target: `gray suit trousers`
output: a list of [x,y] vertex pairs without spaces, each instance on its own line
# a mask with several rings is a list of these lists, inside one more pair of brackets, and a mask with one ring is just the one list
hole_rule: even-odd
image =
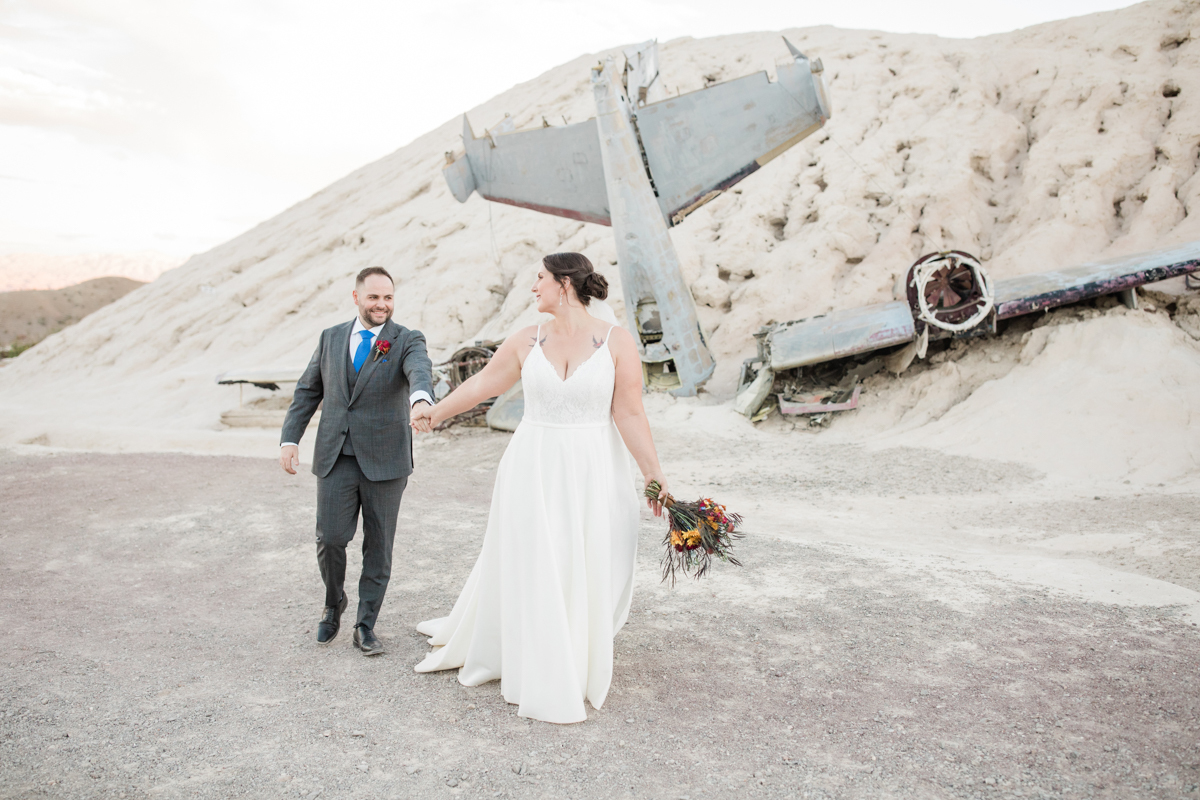
[[356,627],[374,628],[390,578],[393,545],[400,503],[407,483],[407,476],[391,480],[371,481],[364,476],[354,456],[341,454],[327,476],[318,478],[316,535],[318,563],[326,589],[325,606],[337,606],[343,596],[346,566],[346,547],[355,535],[360,509],[363,517],[363,562],[358,591],[359,599]]

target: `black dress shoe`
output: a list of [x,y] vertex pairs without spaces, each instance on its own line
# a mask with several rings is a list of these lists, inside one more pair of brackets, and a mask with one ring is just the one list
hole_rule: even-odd
[[381,644],[370,628],[363,626],[356,626],[353,635],[353,643],[364,655],[369,656],[382,654],[384,651]]
[[321,645],[329,645],[337,636],[340,629],[340,619],[347,606],[347,598],[344,593],[337,607],[325,607],[324,614],[317,628],[317,643]]

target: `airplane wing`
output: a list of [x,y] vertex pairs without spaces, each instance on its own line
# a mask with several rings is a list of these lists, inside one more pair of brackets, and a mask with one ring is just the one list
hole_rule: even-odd
[[1192,242],[1173,248],[1136,254],[1069,268],[1025,275],[995,281],[996,317],[1003,319],[1107,294],[1129,290],[1142,285],[1197,271],[1200,267],[1200,242]]
[[661,209],[671,225],[678,224],[686,215],[753,172],[824,125],[831,113],[823,81],[821,60],[811,61],[785,39],[794,60],[777,67],[777,82],[770,82],[765,71],[648,105],[636,110],[636,124]]
[[[1142,285],[1200,271],[1200,240],[1167,249],[1136,254],[1067,268],[997,280],[994,284],[996,318],[1006,319],[1104,295],[1129,291]],[[780,371],[809,365],[905,343],[915,337],[913,312],[906,300],[835,311],[815,317],[771,325],[765,335],[764,360],[773,371]]]
[[611,226],[608,198],[595,119],[565,126],[536,128],[506,133],[491,132],[476,139],[464,114],[464,155],[453,161],[449,154],[443,171],[456,199],[465,203],[472,191],[478,191],[485,199],[588,222]]
[[[630,108],[652,183],[667,225],[679,224],[685,216],[824,125],[831,113],[822,77],[821,60],[811,61],[785,39],[794,60],[777,67],[778,80],[772,83],[764,72],[640,106],[643,85]],[[508,132],[509,119],[477,139],[464,115],[464,154],[456,159],[449,153],[443,173],[456,199],[464,203],[475,190],[489,200],[607,226],[611,221],[596,121]],[[629,79],[654,85],[657,74],[656,49],[644,44]]]

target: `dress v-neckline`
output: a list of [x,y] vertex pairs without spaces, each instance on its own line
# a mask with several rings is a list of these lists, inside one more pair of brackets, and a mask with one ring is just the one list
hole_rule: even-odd
[[542,354],[543,359],[550,368],[555,377],[559,380],[560,384],[565,384],[572,378],[585,366],[591,361],[603,350],[607,348],[608,343],[611,330],[599,347],[597,347],[594,353],[577,366],[571,374],[564,378],[559,376],[556,369],[542,351],[542,347],[539,340],[536,344],[536,349]]

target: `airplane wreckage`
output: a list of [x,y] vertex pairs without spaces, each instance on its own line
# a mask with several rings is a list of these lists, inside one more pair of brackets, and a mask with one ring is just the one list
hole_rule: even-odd
[[464,114],[463,155],[448,154],[444,175],[456,199],[465,203],[474,191],[485,199],[612,227],[630,330],[639,348],[647,385],[685,396],[694,395],[715,367],[667,229],[825,125],[831,113],[819,59],[811,60],[785,39],[792,60],[778,65],[776,82],[762,72],[666,98],[658,73],[657,43],[652,41],[626,50],[623,69],[611,57],[592,69],[591,80],[598,115],[583,122],[513,131],[505,123],[476,138]]
[[[776,82],[761,72],[669,98],[659,80],[656,41],[627,49],[621,70],[611,57],[591,70],[597,116],[580,123],[515,130],[511,116],[477,138],[464,114],[463,153],[447,153],[443,174],[456,200],[464,203],[476,192],[487,200],[613,227],[628,323],[642,358],[645,386],[683,396],[694,396],[716,367],[667,231],[688,215],[825,125],[832,115],[820,59],[810,59],[785,39],[792,60],[778,65]],[[755,334],[759,354],[743,363],[735,407],[749,418],[760,419],[776,406],[764,404],[773,393],[783,414],[807,414],[820,423],[832,412],[857,408],[861,379],[885,365],[897,374],[925,355],[929,341],[996,334],[1005,319],[1116,293],[1127,305],[1136,306],[1135,287],[1200,270],[1200,241],[1177,248],[994,281],[975,257],[958,249],[928,254],[911,265],[903,283],[903,299],[766,326]],[[500,342],[478,341],[438,366],[438,399],[487,364]],[[485,416],[489,427],[514,431],[524,411],[519,382],[511,391],[463,416]],[[220,375],[217,382],[275,389],[300,377],[271,370],[241,370]],[[838,387],[805,395],[792,377],[838,364]],[[262,414],[241,408],[222,416],[227,425],[261,424]],[[886,350],[883,357],[860,363],[866,354]]]
[[820,422],[828,413],[856,408],[860,393],[859,380],[885,366],[898,375],[916,358],[924,358],[929,340],[978,337],[997,333],[1004,320],[1116,293],[1129,308],[1137,308],[1137,287],[1200,270],[1200,241],[1174,248],[993,281],[976,258],[962,251],[945,251],[922,256],[909,269],[903,283],[904,299],[766,326],[755,334],[759,354],[743,363],[735,408],[754,419],[774,389],[778,375],[891,349],[884,359],[846,367],[840,384],[834,390],[798,397],[778,392],[778,409],[784,414],[815,414]]
[[[509,118],[477,139],[464,115],[464,154],[448,156],[443,172],[455,198],[464,203],[474,191],[489,200],[613,227],[629,325],[640,347],[646,386],[692,396],[715,368],[666,228],[682,223],[687,215],[824,125],[832,115],[820,59],[811,60],[785,39],[793,61],[779,66],[774,84],[761,72],[673,98],[658,99],[657,45],[651,41],[625,51],[625,67],[619,74],[611,57],[592,71],[598,117],[573,125],[514,131]],[[1188,247],[994,282],[976,258],[958,250],[927,254],[910,267],[905,282],[906,299],[764,327],[756,336],[760,354],[743,364],[736,407],[753,418],[774,389],[776,374],[906,344],[888,359],[897,373],[925,354],[929,339],[972,337],[996,332],[1001,320],[1120,291],[1126,303],[1136,303],[1134,287],[1197,270],[1200,247]],[[856,378],[847,386],[805,397],[779,397],[781,413],[823,415],[856,407],[860,391]],[[499,342],[478,342],[447,361],[450,388],[483,366]],[[488,425],[512,431],[521,418],[520,385],[486,410]]]

